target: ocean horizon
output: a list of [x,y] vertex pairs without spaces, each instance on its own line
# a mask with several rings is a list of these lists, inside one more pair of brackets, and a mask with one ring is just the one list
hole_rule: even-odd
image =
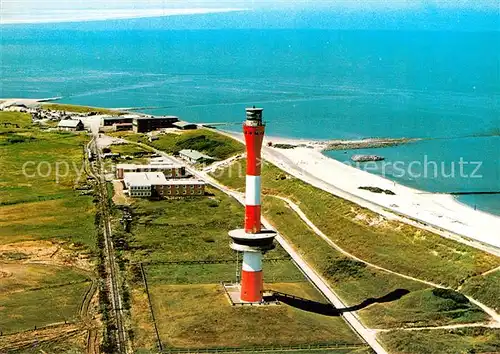
[[[263,29],[177,30],[173,31],[124,29],[96,31],[16,26],[2,30],[1,97],[43,98],[61,96],[62,103],[107,107],[150,107],[141,111],[153,114],[170,114],[198,123],[228,123],[225,129],[238,130],[246,105],[263,106],[268,135],[306,139],[425,138],[420,142],[387,148],[344,152],[326,152],[327,156],[343,161],[358,153],[380,154],[389,162],[424,161],[425,157],[448,166],[463,159],[469,162],[481,162],[480,178],[434,176],[422,178],[398,177],[390,171],[385,176],[398,182],[421,190],[440,193],[500,190],[500,153],[499,55],[496,44],[500,38],[500,32],[414,31],[361,30]],[[500,199],[497,194],[460,196],[459,201],[482,210],[500,215]],[[376,168],[372,173],[381,174]]]

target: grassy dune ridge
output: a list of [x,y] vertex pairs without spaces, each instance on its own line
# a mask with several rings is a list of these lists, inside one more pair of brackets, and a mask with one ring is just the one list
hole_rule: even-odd
[[[488,316],[472,303],[459,303],[451,299],[447,299],[434,295],[431,288],[424,284],[403,278],[392,274],[367,267],[365,264],[349,259],[331,247],[304,224],[294,211],[287,207],[283,201],[273,197],[264,197],[264,212],[269,220],[306,260],[318,270],[329,282],[333,288],[349,306],[360,306],[358,314],[368,326],[378,328],[386,328],[431,326],[459,323],[467,323],[487,320]],[[383,298],[402,290],[409,292],[400,298],[391,298],[385,303]]]

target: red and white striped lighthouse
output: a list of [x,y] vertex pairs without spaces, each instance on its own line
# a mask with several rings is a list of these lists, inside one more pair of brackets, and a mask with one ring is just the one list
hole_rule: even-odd
[[262,108],[246,108],[246,120],[243,125],[243,130],[245,138],[247,157],[244,229],[232,230],[229,234],[233,242],[230,247],[237,251],[243,252],[243,260],[241,278],[241,300],[247,302],[261,302],[263,297],[263,287],[262,254],[274,248],[273,240],[277,233],[271,230],[263,230],[261,227],[261,152],[265,129],[265,125],[262,121]]

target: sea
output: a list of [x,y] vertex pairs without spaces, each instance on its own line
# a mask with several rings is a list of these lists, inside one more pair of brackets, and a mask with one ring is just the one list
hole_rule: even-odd
[[[499,32],[277,29],[164,30],[108,29],[94,31],[90,30],[14,26],[1,28],[0,57],[0,97],[39,98],[61,96],[62,103],[118,108],[137,108],[146,113],[176,115],[187,121],[220,124],[221,129],[240,130],[245,107],[255,105],[263,108],[268,135],[308,139],[419,138],[416,142],[386,148],[324,152],[327,156],[348,163],[353,154],[375,154],[385,157],[384,161],[358,167],[426,192],[454,193],[471,192],[500,192],[500,69]],[[457,196],[459,201],[481,210],[500,215],[500,194],[469,194]]]

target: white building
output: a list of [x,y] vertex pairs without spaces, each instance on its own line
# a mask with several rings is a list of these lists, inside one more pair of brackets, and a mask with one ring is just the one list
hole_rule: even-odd
[[132,172],[124,174],[124,182],[127,192],[130,197],[139,197],[148,198],[152,197],[156,198],[175,197],[202,196],[205,195],[205,182],[200,180],[192,179],[167,179],[163,173],[159,172]]

